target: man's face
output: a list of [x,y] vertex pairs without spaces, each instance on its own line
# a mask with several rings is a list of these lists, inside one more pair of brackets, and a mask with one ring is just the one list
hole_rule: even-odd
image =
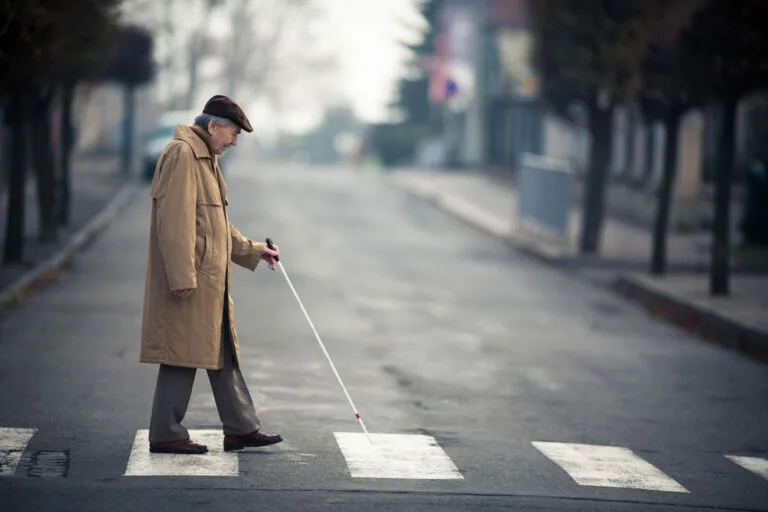
[[239,127],[233,124],[219,125],[212,121],[209,125],[209,133],[211,134],[214,152],[218,155],[222,154],[231,146],[237,146],[237,138],[241,131]]

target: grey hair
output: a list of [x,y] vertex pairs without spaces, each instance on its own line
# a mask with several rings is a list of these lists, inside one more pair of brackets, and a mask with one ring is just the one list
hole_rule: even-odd
[[230,120],[226,118],[221,117],[203,113],[195,116],[194,123],[199,126],[206,130],[207,130],[210,122],[212,121],[216,124],[220,126],[232,126],[235,124]]

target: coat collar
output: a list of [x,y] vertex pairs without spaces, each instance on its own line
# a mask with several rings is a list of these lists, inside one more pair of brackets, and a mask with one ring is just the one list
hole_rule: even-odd
[[197,159],[208,158],[213,159],[214,152],[211,143],[211,138],[209,134],[201,128],[195,125],[187,125],[179,124],[176,128],[174,138],[187,142],[192,148]]
[[176,130],[174,139],[182,140],[188,143],[192,148],[197,159],[209,158],[212,162],[212,170],[218,182],[220,194],[225,205],[229,204],[227,197],[227,188],[222,175],[218,167],[217,159],[213,157],[214,153],[211,143],[211,138],[208,133],[198,126],[194,125],[188,125],[178,124]]

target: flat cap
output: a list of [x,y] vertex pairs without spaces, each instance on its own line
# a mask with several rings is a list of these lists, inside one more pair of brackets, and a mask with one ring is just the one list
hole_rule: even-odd
[[226,96],[222,95],[215,95],[208,100],[202,113],[225,118],[231,120],[242,129],[249,133],[253,131],[252,127],[247,117],[243,111],[236,103]]

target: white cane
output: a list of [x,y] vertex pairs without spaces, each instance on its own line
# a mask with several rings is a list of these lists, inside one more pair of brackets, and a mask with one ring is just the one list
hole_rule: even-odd
[[[302,302],[299,297],[286,272],[282,264],[279,260],[279,257],[275,257],[276,261],[301,308],[316,338],[346,396],[354,412],[356,418],[359,422],[370,444],[372,444],[371,438],[365,425],[346,388],[341,378],[334,365],[332,360],[321,339]],[[273,242],[269,237],[266,240],[267,245],[270,249],[274,250]]]

